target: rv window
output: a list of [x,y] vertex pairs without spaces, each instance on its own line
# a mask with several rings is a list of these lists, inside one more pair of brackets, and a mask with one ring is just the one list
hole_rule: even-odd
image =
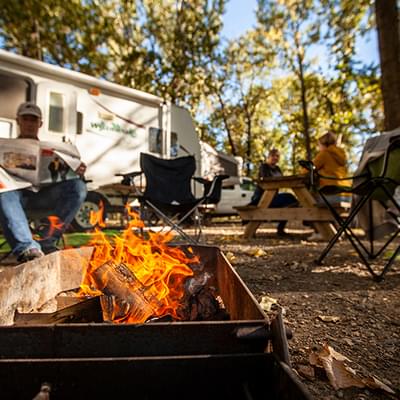
[[50,95],[49,118],[49,123],[48,128],[50,131],[63,133],[64,129],[64,98],[63,94],[58,93],[54,92],[51,92]]
[[[149,132],[149,151],[153,153],[162,154],[162,129],[150,127]],[[172,157],[177,157],[178,155],[179,144],[178,143],[178,136],[176,132],[171,132],[170,155]]]
[[11,138],[12,130],[12,126],[11,122],[4,121],[0,121],[0,137],[3,138]]
[[83,113],[78,111],[77,114],[77,132],[75,132],[79,135],[83,133]]
[[178,143],[178,138],[176,133],[175,132],[171,132],[171,139],[170,152],[170,156],[173,157],[177,157],[178,155],[179,146]]
[[153,153],[156,153],[161,154],[162,152],[161,135],[161,131],[160,129],[151,127],[149,130],[149,151]]

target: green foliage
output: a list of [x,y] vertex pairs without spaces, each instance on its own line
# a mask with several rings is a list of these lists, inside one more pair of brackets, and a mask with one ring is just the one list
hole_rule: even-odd
[[255,175],[258,164],[269,147],[279,147],[284,157],[285,172],[295,172],[299,158],[311,157],[315,152],[316,138],[328,129],[337,133],[354,161],[357,156],[353,151],[368,135],[382,128],[382,102],[377,65],[363,65],[357,58],[357,40],[374,29],[373,0],[258,0],[257,26],[231,42],[222,39],[223,15],[228,0],[72,0],[68,2],[57,0],[0,0],[0,37],[4,48],[17,53],[114,81],[118,83],[155,94],[173,102],[188,107],[196,118],[201,139],[231,154],[243,157],[246,173]]

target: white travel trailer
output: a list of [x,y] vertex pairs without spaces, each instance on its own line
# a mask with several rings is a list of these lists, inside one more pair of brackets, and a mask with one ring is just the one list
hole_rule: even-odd
[[[19,103],[29,100],[39,105],[43,112],[43,125],[40,132],[40,139],[51,141],[67,141],[77,145],[83,160],[88,166],[86,177],[90,181],[89,188],[93,199],[98,195],[104,197],[107,206],[120,205],[121,199],[109,192],[102,191],[101,186],[119,181],[115,174],[131,172],[139,170],[139,156],[142,151],[166,158],[192,154],[197,159],[197,174],[201,173],[200,143],[191,116],[187,110],[164,101],[162,98],[87,75],[0,50],[0,137],[7,138],[17,137],[17,130],[15,116]],[[91,208],[90,201],[84,207]]]

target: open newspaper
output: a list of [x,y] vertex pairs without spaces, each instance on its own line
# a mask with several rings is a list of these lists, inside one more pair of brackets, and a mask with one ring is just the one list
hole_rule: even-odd
[[0,139],[0,192],[30,187],[33,191],[37,191],[40,187],[65,180],[78,178],[78,176],[75,172],[81,163],[79,152],[75,146],[68,143],[48,142],[31,139]]

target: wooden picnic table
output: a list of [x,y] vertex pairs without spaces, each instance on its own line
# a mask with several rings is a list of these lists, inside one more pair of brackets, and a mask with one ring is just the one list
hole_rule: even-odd
[[[336,231],[332,223],[334,219],[330,211],[326,207],[318,206],[315,198],[308,188],[306,175],[294,175],[292,176],[269,177],[258,181],[258,185],[264,190],[263,194],[257,206],[245,206],[235,207],[239,214],[242,220],[249,221],[245,226],[244,237],[249,238],[254,237],[258,228],[262,222],[268,222],[285,220],[290,221],[308,221],[312,222],[314,227],[324,240],[329,240]],[[299,207],[269,208],[270,205],[275,195],[280,189],[291,189],[298,200]],[[348,206],[345,204],[337,204],[338,212],[341,212]]]

